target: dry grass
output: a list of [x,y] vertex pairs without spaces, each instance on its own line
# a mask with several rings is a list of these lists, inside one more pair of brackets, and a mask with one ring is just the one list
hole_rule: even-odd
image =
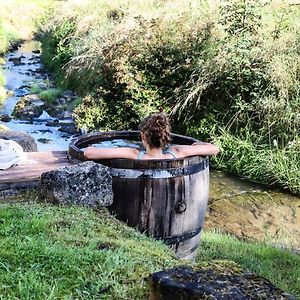
[[32,38],[35,31],[37,27],[37,22],[47,7],[57,1],[51,0],[30,0],[26,1],[22,0],[6,0],[0,2],[0,32],[2,32],[2,36],[0,36],[0,52],[4,52],[9,45],[9,43],[15,40],[26,40]]

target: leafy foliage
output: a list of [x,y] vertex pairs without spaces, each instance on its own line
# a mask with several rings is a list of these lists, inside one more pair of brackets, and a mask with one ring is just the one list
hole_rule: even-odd
[[[59,78],[77,88],[84,98],[74,113],[78,124],[88,130],[109,129],[127,129],[136,128],[139,121],[144,116],[161,108],[171,115],[174,131],[204,139],[218,138],[221,143],[229,136],[259,148],[266,158],[272,152],[281,153],[278,157],[284,157],[289,144],[299,140],[300,59],[299,42],[300,38],[299,7],[269,2],[234,0],[217,2],[212,1],[164,2],[151,1],[143,2],[137,0],[126,6],[123,2],[87,1],[81,5],[68,1],[53,12],[46,22],[41,37],[47,50],[45,54],[46,62],[63,68],[64,72],[59,74]],[[222,167],[255,180],[259,179],[242,169],[234,168],[227,162],[234,158],[244,167],[247,163],[246,155],[237,154],[233,156],[223,156]],[[278,180],[274,168],[268,168],[268,176],[261,170],[261,181],[276,182],[295,190],[294,184],[288,182],[289,178]],[[231,154],[229,144],[225,143],[221,148]],[[273,140],[277,141],[278,148],[274,148]]]

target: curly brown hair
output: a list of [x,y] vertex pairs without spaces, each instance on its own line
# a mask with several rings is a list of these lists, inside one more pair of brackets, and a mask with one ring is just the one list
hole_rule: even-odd
[[171,130],[168,116],[166,114],[162,113],[156,113],[147,117],[141,122],[139,126],[139,130],[143,133],[146,141],[151,148],[163,148],[170,144],[171,138],[170,130]]

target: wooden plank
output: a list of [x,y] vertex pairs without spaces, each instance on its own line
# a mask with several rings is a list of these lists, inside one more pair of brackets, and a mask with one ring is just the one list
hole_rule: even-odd
[[15,179],[19,178],[20,179],[24,177],[24,178],[32,176],[36,176],[36,174],[41,175],[43,172],[56,169],[67,165],[65,164],[58,164],[54,165],[41,167],[37,167],[33,168],[33,166],[31,170],[17,170],[14,172],[3,174],[0,177],[0,181],[5,180],[11,178],[15,178]]
[[21,188],[28,187],[32,187],[37,186],[40,179],[42,173],[60,168],[65,166],[72,165],[67,158],[67,151],[45,151],[41,152],[26,152],[26,160],[21,164],[17,166],[14,166],[6,170],[0,170],[0,190]]
[[0,182],[5,181],[10,181],[12,182],[18,180],[27,180],[27,178],[36,178],[40,177],[42,173],[60,168],[66,166],[66,164],[56,164],[58,165],[54,165],[47,167],[43,167],[37,168],[30,170],[23,170],[18,172],[14,172],[10,174],[5,174],[0,176]]

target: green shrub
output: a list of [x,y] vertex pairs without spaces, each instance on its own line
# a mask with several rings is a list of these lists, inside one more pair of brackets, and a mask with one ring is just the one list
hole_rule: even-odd
[[[76,88],[84,99],[74,112],[76,120],[80,126],[89,130],[106,129],[123,129],[136,128],[139,120],[148,114],[162,108],[171,115],[174,131],[208,140],[218,134],[223,138],[218,128],[223,128],[228,135],[254,147],[274,151],[273,140],[277,140],[278,148],[285,152],[290,142],[299,140],[300,116],[298,112],[300,103],[300,53],[298,45],[300,40],[299,7],[282,4],[234,0],[220,4],[214,1],[186,1],[161,2],[136,0],[127,5],[122,2],[96,1],[86,1],[80,4],[67,1],[52,12],[46,22],[40,35],[46,51],[48,65],[63,68],[63,72],[59,71],[59,77],[63,82]],[[247,154],[231,153],[231,156],[222,161],[222,168],[244,175],[254,180],[273,182],[274,171],[270,171],[270,176],[265,178],[263,170],[248,173],[244,160]],[[284,175],[277,182],[292,188],[291,178]],[[240,161],[240,166],[232,167],[229,162],[234,158]],[[293,156],[287,154],[288,160]]]
[[74,100],[70,103],[68,105],[68,109],[72,111],[82,103],[82,98],[80,97],[76,97],[75,100]]
[[46,101],[50,103],[55,101],[58,97],[62,95],[62,89],[54,88],[50,88],[52,89],[45,90],[40,92],[39,95],[40,99]]
[[75,120],[78,127],[85,130],[91,131],[96,129],[107,130],[110,128],[103,126],[99,125],[107,123],[108,127],[109,125],[108,119],[111,117],[107,113],[107,107],[104,101],[100,98],[96,98],[90,95],[84,97],[82,103],[77,106],[74,111]]

